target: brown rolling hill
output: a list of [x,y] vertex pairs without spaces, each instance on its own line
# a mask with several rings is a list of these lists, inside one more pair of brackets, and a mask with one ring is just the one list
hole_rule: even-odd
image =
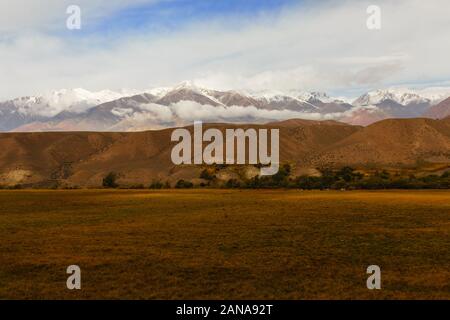
[[388,119],[373,124],[343,139],[323,152],[310,158],[311,163],[319,166],[324,165],[338,167],[344,165],[386,166],[397,167],[412,166],[422,162],[450,163],[450,119],[438,120],[419,118],[415,119]]
[[[7,186],[20,184],[25,187],[71,186],[90,187],[101,186],[102,178],[111,171],[118,173],[120,185],[148,184],[155,180],[174,182],[180,179],[198,180],[202,166],[187,165],[179,166],[173,165],[170,158],[171,151],[174,144],[170,140],[172,129],[165,130],[121,133],[100,132],[0,133],[0,147],[3,151],[0,155],[0,185]],[[212,124],[204,125],[204,130],[210,127],[220,128],[223,132],[226,128],[280,128],[280,158],[282,162],[289,162],[295,165],[295,174],[313,173],[316,167],[335,167],[350,165],[357,167],[390,166],[400,167],[413,166],[423,161],[450,164],[450,117],[442,120],[422,119],[395,119],[381,121],[367,127],[354,126],[332,121],[291,120],[260,125],[244,125]]]

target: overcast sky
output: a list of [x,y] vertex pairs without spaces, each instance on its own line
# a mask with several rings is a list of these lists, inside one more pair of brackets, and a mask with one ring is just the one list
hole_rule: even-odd
[[[207,0],[0,0],[0,100],[57,89],[81,87],[90,90],[130,88],[144,89],[157,86],[173,85],[184,80],[194,80],[196,84],[219,89],[274,90],[307,90],[326,91],[333,95],[354,96],[371,89],[396,85],[424,86],[449,85],[450,75],[449,53],[450,49],[450,0],[345,1]],[[66,7],[71,4],[78,4],[82,11],[82,30],[67,30],[66,25]],[[381,8],[381,30],[367,30],[367,7],[374,4]]]

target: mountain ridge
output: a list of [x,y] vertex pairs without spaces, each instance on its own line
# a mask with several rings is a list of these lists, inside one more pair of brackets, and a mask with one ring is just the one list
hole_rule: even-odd
[[[106,90],[93,93],[83,89],[61,90],[40,96],[19,98],[0,103],[0,131],[7,132],[74,131],[140,131],[148,129],[159,129],[187,125],[196,120],[241,123],[251,122],[262,123],[293,118],[300,118],[314,120],[335,120],[351,124],[364,126],[388,118],[411,118],[420,117],[441,118],[450,113],[450,106],[442,104],[450,93],[450,88],[442,88],[438,87],[418,90],[402,89],[395,88],[371,91],[354,100],[351,104],[338,98],[329,97],[326,93],[316,92],[289,91],[285,93],[278,91],[249,92],[236,90],[223,91],[199,87],[189,82],[172,87],[164,87],[138,91],[132,90],[117,92]],[[439,112],[435,111],[437,104],[441,104]]]
[[[148,184],[154,180],[162,180],[174,183],[179,179],[198,180],[203,166],[186,165],[174,166],[170,159],[171,150],[174,145],[170,138],[173,129],[163,129],[137,132],[45,132],[23,133],[0,133],[0,149],[5,150],[0,156],[0,185],[6,186],[19,184],[25,187],[47,187],[55,184],[64,187],[100,187],[103,177],[110,172],[117,172],[122,185]],[[450,166],[450,117],[440,120],[423,118],[411,119],[390,119],[381,121],[366,127],[350,125],[333,121],[316,121],[296,119],[265,124],[204,124],[204,128],[213,127],[222,130],[226,128],[280,128],[280,158],[282,163],[291,163],[294,169],[293,173],[298,175],[307,172],[317,172],[317,168],[338,168],[344,166],[352,166],[358,168],[396,168],[400,170],[417,167],[422,163],[436,164]],[[243,166],[244,174],[252,174],[252,166]],[[236,174],[225,170],[229,176]],[[186,127],[192,131],[192,126]]]

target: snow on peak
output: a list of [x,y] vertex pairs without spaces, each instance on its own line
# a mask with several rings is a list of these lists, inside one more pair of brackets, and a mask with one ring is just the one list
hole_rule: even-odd
[[320,100],[320,101],[325,103],[332,102],[335,100],[331,98],[325,93],[323,92],[302,92],[298,93],[290,93],[293,94],[298,98],[305,101],[309,101]]
[[262,91],[251,92],[251,96],[257,99],[259,98],[263,98],[269,101],[283,101],[287,98],[307,103],[316,101],[318,100],[324,103],[336,102],[341,99],[330,98],[326,93],[322,92],[311,92],[296,90],[283,91],[271,90],[266,90]]
[[78,113],[83,112],[96,105],[115,100],[123,97],[132,95],[137,93],[139,91],[133,90],[122,90],[118,92],[110,90],[104,90],[93,92],[80,88],[73,89],[63,89],[47,92],[41,95],[19,98],[12,100],[13,104],[17,107],[19,112],[23,114],[30,115],[47,116],[45,117],[53,116],[63,111]]
[[369,92],[363,95],[356,100],[355,100],[354,104],[363,106],[368,105],[376,105],[381,103],[387,100],[391,100],[398,103],[402,105],[406,105],[415,102],[427,102],[424,98],[419,96],[418,94],[411,90],[403,88],[391,88],[389,89],[381,89]]
[[195,85],[194,81],[188,80],[184,81],[183,81],[178,84],[173,88],[174,90],[181,89],[195,89],[199,88]]
[[366,93],[354,101],[354,105],[376,105],[387,100],[391,100],[405,106],[414,103],[426,103],[435,104],[450,96],[450,87],[431,87],[423,89],[395,88],[381,89]]
[[262,98],[267,100],[270,101],[276,101],[281,99],[281,98],[286,96],[286,94],[280,91],[274,90],[262,90],[258,91],[252,91],[245,94],[248,95],[256,99]]
[[170,87],[153,87],[153,88],[146,90],[145,93],[147,93],[157,97],[160,98],[162,97],[172,90],[172,88]]
[[423,89],[417,90],[417,93],[423,97],[430,100],[434,104],[436,104],[444,100],[450,96],[450,87],[431,87]]

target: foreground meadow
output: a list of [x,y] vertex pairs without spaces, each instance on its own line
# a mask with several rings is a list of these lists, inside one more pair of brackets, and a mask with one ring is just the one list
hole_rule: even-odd
[[[37,191],[0,191],[0,298],[51,299],[59,298],[186,299],[408,299],[425,298],[450,299],[450,191],[309,192],[276,190],[175,190],[159,191],[137,190],[71,190]],[[366,267],[373,264],[380,265],[382,272],[382,289],[370,291],[366,287]],[[66,288],[66,267],[73,264],[80,265],[83,289],[71,291]]]

